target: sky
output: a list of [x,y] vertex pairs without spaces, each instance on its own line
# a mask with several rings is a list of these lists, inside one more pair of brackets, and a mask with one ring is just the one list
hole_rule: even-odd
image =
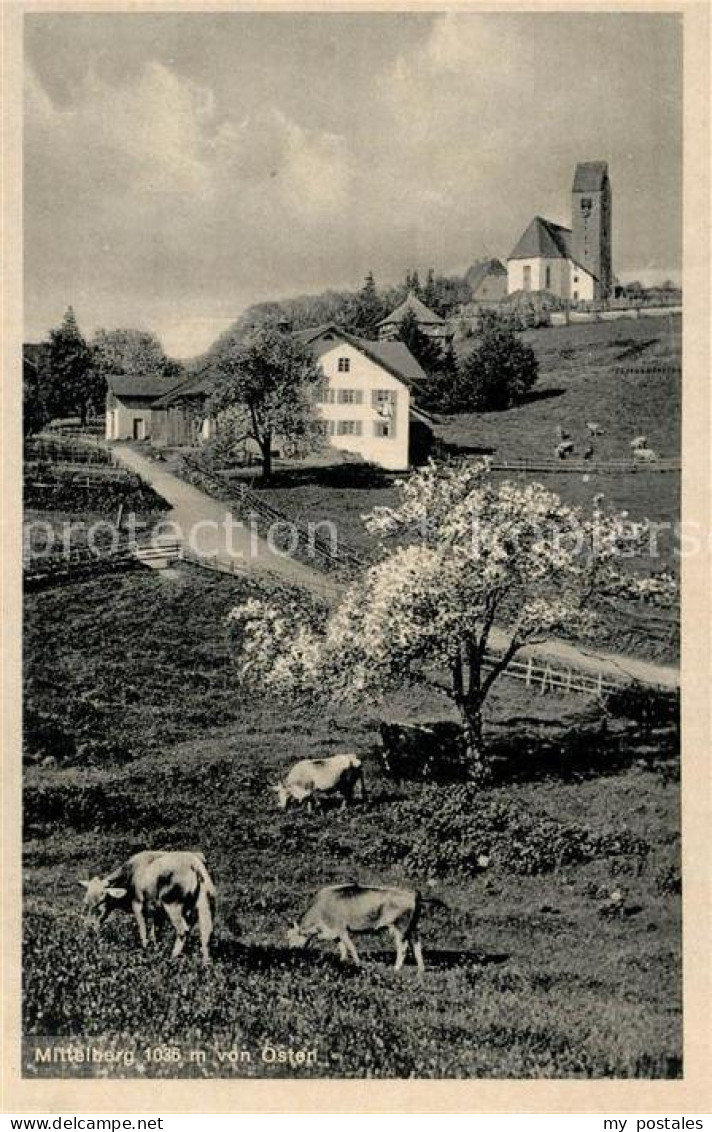
[[172,357],[200,354],[250,303],[336,288],[357,289],[370,269],[382,286],[402,280],[408,269],[458,275],[480,257],[506,258],[534,214],[569,226],[571,185],[577,161],[607,160],[613,188],[613,267],[620,279],[680,279],[681,264],[682,160],[682,22],[676,14],[407,12],[219,12],[32,13],[25,16],[24,204],[25,339],[42,339],[71,303],[87,337],[98,328],[136,327],[155,331]]

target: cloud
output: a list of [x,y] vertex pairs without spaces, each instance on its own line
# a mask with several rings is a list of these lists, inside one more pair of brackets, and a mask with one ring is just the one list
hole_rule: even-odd
[[29,155],[41,157],[42,163],[66,171],[70,166],[81,171],[82,178],[138,193],[204,193],[210,190],[208,139],[215,110],[210,89],[180,78],[158,62],[148,62],[136,83],[122,87],[108,82],[91,66],[70,103],[57,108],[50,100],[29,67],[26,79],[25,128]]
[[[264,27],[258,19],[160,16],[161,35],[145,37],[145,16],[117,15],[99,26],[93,16],[37,20],[27,74],[25,133],[25,270],[28,317],[43,327],[73,301],[98,325],[145,324],[181,329],[191,319],[227,318],[252,301],[333,287],[356,287],[370,268],[382,285],[402,277],[407,268],[456,272],[483,255],[505,257],[534,213],[568,223],[573,166],[580,160],[608,159],[613,183],[616,270],[629,263],[674,264],[679,255],[679,37],[665,16],[446,12],[411,22],[358,17],[348,43],[334,34],[340,17],[311,14]],[[65,29],[62,49],[55,55],[59,23]]]

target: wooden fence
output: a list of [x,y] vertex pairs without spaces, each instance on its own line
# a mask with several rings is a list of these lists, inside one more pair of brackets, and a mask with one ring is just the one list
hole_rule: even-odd
[[663,458],[649,462],[638,462],[631,459],[625,459],[601,461],[570,458],[560,459],[527,459],[499,460],[495,458],[490,461],[490,468],[495,471],[520,472],[536,474],[556,474],[560,473],[579,474],[621,474],[659,472],[680,472],[682,461],[678,458]]
[[627,366],[618,366],[614,368],[614,374],[621,376],[644,375],[680,375],[682,371],[682,366],[678,363],[661,363],[655,363]]
[[295,531],[298,541],[298,547],[310,557],[319,559],[330,567],[359,572],[364,566],[364,561],[355,549],[337,538],[334,543],[318,535],[313,524],[305,523],[279,510],[245,485],[228,481],[223,476],[206,470],[196,461],[187,456],[182,459],[188,467],[217,488],[222,496],[235,503],[241,512],[255,515],[267,523],[272,528],[282,526],[291,533]]
[[[508,677],[525,683],[527,687],[539,686],[541,695],[548,691],[599,697],[628,686],[633,680],[617,680],[600,670],[590,674],[571,667],[557,665],[550,661],[532,656],[526,659],[512,660],[503,674]],[[485,666],[492,667],[501,660],[501,655],[493,651],[487,651],[484,660]]]

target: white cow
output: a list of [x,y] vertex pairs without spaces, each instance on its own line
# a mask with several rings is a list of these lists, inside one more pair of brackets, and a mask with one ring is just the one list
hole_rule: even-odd
[[137,923],[142,946],[147,948],[149,937],[155,943],[155,916],[158,909],[163,910],[175,928],[176,936],[172,957],[182,954],[188,932],[197,924],[200,936],[203,962],[209,962],[208,945],[212,933],[215,901],[215,888],[207,870],[203,853],[180,851],[159,851],[145,850],[134,855],[105,878],[97,877],[79,882],[85,889],[84,909],[87,917],[97,930],[114,910],[132,911]]
[[604,435],[604,431],[602,427],[596,422],[587,422],[587,427],[589,434],[592,438],[598,437]]
[[425,902],[444,906],[442,901],[432,897],[425,899],[417,891],[396,887],[364,886],[353,883],[325,887],[320,890],[299,923],[295,921],[287,933],[289,947],[305,947],[314,939],[337,942],[340,959],[344,962],[350,957],[358,966],[359,957],[349,932],[364,933],[388,930],[396,946],[395,970],[400,970],[411,945],[419,971],[424,971],[422,948],[417,932],[418,920]]
[[659,459],[657,453],[652,449],[645,447],[633,449],[633,457],[635,461],[642,462],[655,462]]
[[360,785],[361,798],[365,799],[366,795],[363,771],[361,760],[352,754],[338,754],[324,759],[303,759],[294,764],[283,779],[273,787],[278,796],[279,806],[285,810],[290,798],[299,803],[306,800],[308,809],[315,805],[321,805],[321,795],[331,793],[341,793],[344,806],[353,800],[356,783]]
[[635,455],[636,452],[647,448],[647,436],[640,435],[632,439],[629,446],[633,449]]

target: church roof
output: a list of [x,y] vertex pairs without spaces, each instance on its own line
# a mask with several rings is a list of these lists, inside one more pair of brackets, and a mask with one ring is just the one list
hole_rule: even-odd
[[446,326],[445,320],[432,311],[411,291],[403,302],[389,315],[377,325],[385,326],[395,323],[400,323],[409,312],[413,312],[418,324]]
[[470,267],[465,276],[466,281],[474,292],[488,276],[507,276],[507,271],[499,259],[491,259],[479,261]]
[[570,246],[571,230],[556,224],[541,217],[537,216],[531,222],[510,254],[509,259],[550,258],[570,258]]
[[579,163],[576,167],[572,192],[600,191],[603,187],[608,171],[607,163],[600,161]]

